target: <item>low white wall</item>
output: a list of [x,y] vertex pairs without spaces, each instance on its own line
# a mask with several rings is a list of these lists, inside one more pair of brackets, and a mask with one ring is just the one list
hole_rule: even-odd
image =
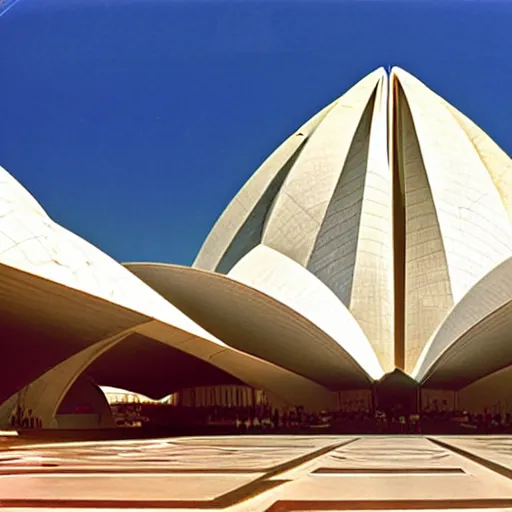
[[101,420],[98,414],[57,414],[56,417],[56,428],[63,429],[90,429],[101,428]]
[[[253,404],[253,391],[250,387],[230,385],[232,386],[204,386],[179,390],[177,400],[180,405],[187,406],[202,407],[213,406],[236,407],[246,407],[258,404]],[[257,402],[262,400],[262,392],[255,389],[254,393]]]

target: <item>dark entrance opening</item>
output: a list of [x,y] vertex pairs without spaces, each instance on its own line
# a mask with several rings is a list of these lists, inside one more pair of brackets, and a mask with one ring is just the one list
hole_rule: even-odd
[[385,412],[387,415],[400,413],[408,415],[419,413],[419,394],[420,390],[419,385],[416,381],[399,369],[395,369],[394,371],[382,377],[374,386],[375,408]]

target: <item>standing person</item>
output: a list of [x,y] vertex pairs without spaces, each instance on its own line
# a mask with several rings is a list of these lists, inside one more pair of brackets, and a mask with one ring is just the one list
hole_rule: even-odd
[[274,409],[273,418],[273,423],[274,429],[277,429],[279,426],[279,411],[276,409]]
[[402,434],[406,432],[406,418],[404,414],[405,413],[400,413],[399,418],[399,432]]
[[416,432],[417,434],[417,414],[415,413],[411,413],[409,416],[409,433],[415,434]]
[[378,433],[382,433],[383,427],[383,422],[382,413],[380,410],[376,410],[375,414],[375,418],[376,428]]

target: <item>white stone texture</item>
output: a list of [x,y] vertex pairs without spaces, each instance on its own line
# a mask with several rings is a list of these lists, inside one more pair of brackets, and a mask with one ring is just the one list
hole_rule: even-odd
[[288,176],[276,199],[266,222],[262,243],[284,254],[303,266],[307,265],[315,244],[316,239],[325,217],[330,202],[347,158],[359,123],[367,105],[384,74],[381,69],[365,78],[341,97],[333,108],[329,111],[310,137]]
[[[224,211],[201,248],[192,269],[168,265],[130,264],[126,269],[98,249],[54,222],[21,185],[0,167],[0,264],[64,285],[125,308],[133,316],[131,325],[138,321],[137,331],[208,361],[253,386],[265,389],[284,403],[330,404],[335,395],[323,387],[345,386],[351,380],[363,383],[395,368],[395,283],[393,249],[405,244],[404,292],[405,334],[405,370],[416,378],[466,384],[512,359],[512,347],[508,335],[512,293],[510,262],[512,255],[512,161],[480,128],[405,71],[394,67],[389,83],[383,68],[373,72],[296,131],[262,165]],[[392,171],[398,171],[404,206],[404,240],[393,239]],[[87,349],[47,375],[74,375],[89,362]],[[221,321],[230,344],[211,331]],[[98,354],[102,343],[99,338],[89,354]]]
[[413,378],[421,382],[438,373],[442,368],[443,380],[449,384],[451,379],[467,378],[470,382],[483,376],[482,372],[490,373],[512,363],[512,346],[511,339],[512,319],[510,315],[512,308],[512,256],[497,267],[475,285],[454,307],[424,349],[412,374]]
[[312,132],[333,106],[335,102],[325,108],[308,121],[277,148],[252,176],[233,199],[217,221],[202,246],[196,258],[193,266],[204,270],[228,272],[238,259],[260,242],[266,217],[274,199],[295,160]]
[[453,305],[450,283],[442,237],[432,196],[409,106],[400,87],[393,76],[391,82],[390,101],[396,100],[398,104],[392,107],[395,115],[393,120],[396,133],[396,144],[394,148],[394,156],[401,181],[400,186],[403,196],[405,223],[405,365],[407,372],[413,366],[427,341]]
[[[386,138],[387,128],[387,81],[381,80],[375,92],[374,106],[366,158],[366,174],[362,193],[357,246],[354,258],[355,262],[351,279],[346,285],[351,288],[350,302],[346,305],[365,333],[377,356],[384,370],[388,372],[394,370],[394,293],[392,219],[392,205],[391,174],[388,162]],[[320,275],[315,274],[334,291],[333,281],[330,277],[323,279]]]
[[[325,333],[326,337],[304,337],[295,339],[293,345],[283,347],[286,359],[290,362],[300,357],[310,365],[314,362],[324,361],[318,368],[319,374],[314,376],[314,380],[320,381],[327,375],[348,372],[347,366],[361,368],[374,380],[380,379],[384,373],[372,348],[360,326],[344,305],[329,288],[316,277],[294,261],[280,253],[264,245],[259,245],[241,260],[229,273],[228,277],[253,288],[276,300],[302,316]],[[276,337],[272,348],[273,352],[276,343],[283,343],[285,339]],[[262,354],[265,359],[271,360],[274,354]]]
[[4,169],[0,167],[0,263],[4,264],[104,299],[129,309],[201,336],[217,341],[136,277],[116,261],[83,239],[54,222],[28,192]]
[[[434,311],[433,320],[438,316],[443,317],[450,311],[449,291],[454,304],[458,303],[471,287],[500,263],[512,255],[512,225],[498,189],[475,146],[442,99],[416,79],[402,70],[393,68],[393,85],[400,84],[411,113],[411,127],[404,130],[404,135],[414,134],[417,140],[417,156],[404,163],[406,188],[405,195],[416,207],[406,212],[407,262],[407,277],[412,271],[415,280],[412,291],[407,290],[406,301],[407,327],[414,329],[406,337],[407,370],[412,371],[423,346],[428,342],[434,322],[427,321],[428,328],[418,329],[423,317],[429,318],[429,312]],[[408,174],[416,197],[407,190]],[[431,307],[422,305],[426,301],[432,303]],[[438,262],[434,262],[428,258],[436,258]]]
[[375,350],[380,363],[389,371],[393,366],[393,306],[391,177],[387,159],[387,93],[387,76],[382,68],[363,79],[340,98],[317,115],[277,149],[241,190],[222,215],[201,249],[194,265],[201,268],[226,273],[246,254],[260,243],[281,253],[307,268],[331,289],[356,318]]
[[[176,265],[130,264],[130,269],[195,320],[236,349],[247,353],[287,371],[281,379],[283,390],[268,382],[262,387],[276,394],[291,393],[293,381],[286,382],[288,372],[306,381],[319,383],[334,389],[356,382],[361,386],[370,385],[366,374],[338,343],[327,334],[312,320],[300,315],[305,296],[294,295],[297,288],[289,295],[299,311],[257,289],[223,275]],[[342,342],[355,345],[358,340],[365,340],[355,321],[345,314],[345,335]],[[368,361],[376,366],[369,369],[382,375],[375,356],[370,350],[366,340]],[[325,308],[325,294],[330,294],[335,299],[331,292],[311,275],[322,288],[322,300]],[[248,375],[241,380],[254,382],[255,375]],[[286,265],[293,262],[276,253]],[[294,264],[305,275],[309,275],[301,266]],[[243,268],[238,270],[238,278],[244,274]],[[338,306],[334,312],[339,316],[342,312]],[[349,340],[349,333],[358,337],[354,340]],[[279,289],[279,282],[275,281],[272,285]],[[297,278],[297,273],[291,273],[290,277]],[[324,318],[324,323],[333,321]],[[338,333],[342,330],[336,327]],[[315,318],[319,318],[318,311]],[[364,347],[360,351],[364,354]]]
[[[332,394],[318,385],[271,364],[229,347],[194,322],[123,266],[84,240],[55,223],[27,191],[6,171],[0,168],[0,263],[106,300],[142,315],[137,332],[146,333],[150,330],[153,338],[176,347],[212,363],[244,381],[247,376],[249,384],[257,381],[261,388],[278,397],[286,396],[281,401],[286,404],[297,403],[302,389],[307,400],[312,404],[315,393],[322,404],[322,392],[327,398],[323,403],[329,405]],[[53,389],[51,397],[41,403],[37,393],[29,395],[29,403],[34,409],[41,409],[41,416],[50,418],[54,413],[65,389],[64,382],[72,383],[79,375],[102,351],[103,344],[107,342],[98,339],[91,347],[65,361],[36,381],[34,389]],[[280,393],[279,388],[288,377],[291,383],[289,393]],[[154,318],[153,329],[144,324]],[[250,376],[251,372],[259,373],[255,380]],[[268,382],[259,376],[268,376]],[[276,382],[277,389],[272,386]]]
[[465,132],[486,169],[489,173],[493,182],[497,189],[510,220],[512,220],[512,160],[485,132],[472,121],[448,103],[444,102],[446,107],[454,117]]

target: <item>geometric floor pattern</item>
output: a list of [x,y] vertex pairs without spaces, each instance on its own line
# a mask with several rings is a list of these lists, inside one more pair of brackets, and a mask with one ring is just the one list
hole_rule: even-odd
[[210,510],[237,512],[245,511],[264,512],[399,510],[473,510],[512,511],[512,436],[469,437],[369,436],[232,436],[214,437],[176,438],[159,440],[74,443],[13,447],[0,451],[0,510],[85,510],[89,509],[134,510],[156,509],[177,511]]

